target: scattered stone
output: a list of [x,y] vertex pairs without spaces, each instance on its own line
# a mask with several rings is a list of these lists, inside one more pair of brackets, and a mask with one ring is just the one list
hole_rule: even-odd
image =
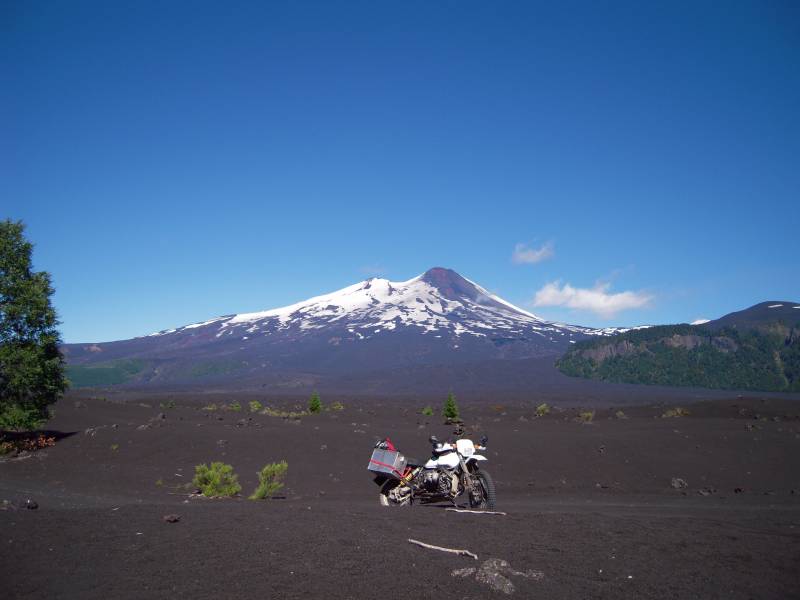
[[698,494],[702,496],[709,496],[717,492],[716,488],[711,487],[708,487],[698,490]]
[[675,477],[671,479],[671,487],[674,489],[683,489],[688,487],[688,484],[684,479]]
[[544,578],[544,574],[540,571],[528,570],[523,572],[512,569],[507,561],[496,558],[490,558],[483,563],[479,569],[475,577],[477,581],[486,585],[495,591],[499,591],[507,595],[512,594],[515,590],[515,586],[507,576],[516,576],[539,581]]
[[451,572],[451,576],[456,577],[467,577],[475,573],[476,569],[473,567],[466,567],[468,568],[456,569]]
[[323,451],[327,450],[327,446],[326,444],[322,444],[320,447],[320,450]]
[[527,422],[530,420],[523,415],[518,418],[518,421],[523,422]]
[[181,520],[181,516],[176,514],[168,514],[163,517],[163,520],[168,523],[176,523],[180,521]]
[[739,494],[744,492],[744,489],[740,487],[736,487],[734,490],[735,495],[736,494]]
[[148,423],[140,425],[135,429],[140,430],[145,430],[150,428],[150,424]]
[[605,452],[606,448],[604,445],[601,445],[597,450],[597,451],[599,454],[603,454]]
[[119,425],[115,423],[116,424],[112,424],[111,427],[113,429],[118,429]]
[[86,408],[86,404],[83,401],[77,400],[74,403],[74,407],[79,409]]
[[217,445],[220,447],[225,447],[227,444],[227,440],[223,439],[221,439],[217,441]]
[[155,419],[160,420],[166,420],[167,417],[165,413],[161,412],[163,413],[159,413],[155,418]]
[[34,510],[38,509],[39,506],[37,502],[33,500],[29,499],[27,499],[23,504],[22,502],[21,507],[30,510]]

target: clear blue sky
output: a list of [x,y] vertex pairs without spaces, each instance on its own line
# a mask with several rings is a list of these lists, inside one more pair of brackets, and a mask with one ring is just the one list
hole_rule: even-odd
[[800,300],[800,5],[796,2],[579,3],[495,2],[4,2],[0,6],[0,218],[24,219],[35,248],[35,266],[53,273],[64,340],[71,342],[122,339],[223,314],[275,307],[336,289],[375,274],[402,281],[434,266],[447,266],[546,318],[593,325],[679,322],[718,316],[767,299]]

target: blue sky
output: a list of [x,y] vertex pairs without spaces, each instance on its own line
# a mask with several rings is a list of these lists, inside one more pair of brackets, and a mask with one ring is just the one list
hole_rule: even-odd
[[19,2],[0,5],[0,218],[24,219],[35,248],[35,266],[53,273],[64,339],[70,342],[120,339],[223,314],[276,307],[348,285],[371,274],[405,280],[433,266],[447,266],[545,318],[590,325],[680,322],[724,314],[767,299],[800,300],[800,9],[795,2],[711,3],[644,3],[424,2],[138,3]]

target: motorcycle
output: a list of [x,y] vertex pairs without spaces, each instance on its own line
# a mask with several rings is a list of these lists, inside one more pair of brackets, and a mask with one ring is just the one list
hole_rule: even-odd
[[375,475],[374,482],[380,487],[379,498],[381,506],[411,506],[414,502],[427,503],[449,501],[456,505],[456,499],[463,494],[467,493],[471,509],[493,510],[496,502],[495,484],[489,473],[480,466],[487,458],[475,452],[485,450],[488,439],[485,435],[477,445],[468,439],[458,439],[455,443],[441,442],[433,435],[429,440],[433,447],[432,457],[425,463],[406,457],[397,450],[388,438],[378,442],[375,446],[367,468]]

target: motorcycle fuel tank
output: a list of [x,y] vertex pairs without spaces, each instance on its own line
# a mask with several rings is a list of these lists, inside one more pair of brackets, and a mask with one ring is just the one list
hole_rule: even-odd
[[456,452],[449,452],[449,453],[441,455],[435,458],[431,458],[424,466],[425,469],[445,468],[450,469],[457,467],[459,463],[459,459]]

